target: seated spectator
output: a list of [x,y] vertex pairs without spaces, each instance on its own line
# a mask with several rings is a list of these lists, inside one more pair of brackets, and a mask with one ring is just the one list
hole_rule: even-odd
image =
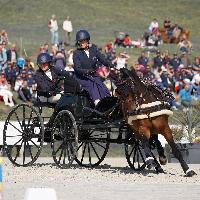
[[7,68],[5,70],[6,79],[9,85],[10,84],[13,91],[14,89],[16,78],[16,73],[12,66],[12,63],[10,62],[7,63]]
[[131,39],[129,35],[130,34],[126,34],[123,41],[123,45],[126,49],[127,48],[133,47]]
[[152,33],[158,31],[159,26],[158,22],[156,18],[154,18],[152,22],[150,24],[149,29],[150,33]]
[[30,91],[31,95],[33,92],[33,86],[35,83],[35,81],[33,77],[33,73],[30,71],[28,71],[26,81],[27,81],[27,85],[29,86],[27,86]]
[[192,45],[190,41],[184,38],[178,43],[178,47],[180,51],[180,52],[184,52],[188,53],[192,48]]
[[196,99],[196,100],[200,101],[200,80],[199,79],[195,79],[195,82],[192,84],[194,96]]
[[2,44],[0,44],[0,72],[2,72],[6,69],[7,65],[7,57],[6,50],[4,49]]
[[27,81],[23,81],[22,85],[19,87],[18,94],[18,98],[25,102],[31,102],[32,98],[31,92],[30,92]]
[[183,68],[188,68],[189,67],[191,63],[187,52],[182,52],[181,57],[180,55],[181,63],[183,66]]
[[65,56],[62,51],[57,51],[57,52],[54,58],[53,59],[54,64],[55,68],[60,70],[64,70],[64,69],[66,66],[66,61]]
[[172,39],[174,40],[178,40],[180,37],[181,33],[183,29],[182,28],[177,25],[179,24],[175,24],[172,28],[173,32],[172,30]]
[[160,67],[161,69],[161,67],[163,64],[163,57],[162,59],[161,54],[159,50],[156,52],[156,57],[153,58],[153,71],[157,71]]
[[185,79],[184,82],[184,88],[179,91],[179,97],[182,105],[186,107],[188,107],[196,105],[196,103],[192,98],[192,89],[193,89],[190,83],[190,80]]
[[194,63],[192,64],[192,68],[194,72],[199,72],[200,70],[200,57],[195,57],[194,59]]
[[73,67],[74,63],[73,62],[73,57],[74,49],[70,49],[69,51],[68,49],[67,56],[67,66],[66,67],[69,65]]
[[166,18],[165,19],[163,23],[163,27],[168,30],[169,29],[171,28],[171,22],[169,18],[168,17]]
[[177,71],[181,63],[181,59],[177,56],[177,53],[175,53],[174,52],[173,57],[174,58],[170,59],[169,64],[170,65],[173,67],[174,71]]
[[163,53],[163,65],[168,65],[170,62],[170,55],[168,50],[165,50]]
[[126,68],[128,61],[128,59],[131,57],[126,53],[124,53],[120,52],[118,56],[113,60],[113,63],[116,63],[116,69],[119,70],[122,68]]
[[21,74],[18,74],[16,78],[14,90],[15,91],[19,92],[18,91],[20,87],[21,87],[23,83],[23,78],[22,80]]
[[0,96],[2,96],[4,101],[5,105],[9,105],[7,106],[13,107],[14,105],[13,99],[13,95],[11,91],[10,90],[10,86],[7,82],[6,79],[5,74],[1,74],[0,77]]
[[105,48],[105,53],[107,54],[113,51],[114,49],[114,45],[112,41],[111,41],[106,44],[104,50]]

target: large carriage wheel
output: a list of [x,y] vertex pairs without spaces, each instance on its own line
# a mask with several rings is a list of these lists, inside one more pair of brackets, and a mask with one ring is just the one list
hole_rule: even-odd
[[125,148],[125,155],[128,163],[131,168],[136,171],[140,171],[144,169],[146,167],[145,156],[143,149],[143,148],[140,142],[133,134],[134,133],[127,133],[126,137]]
[[77,155],[75,159],[77,163],[81,166],[86,167],[94,167],[99,165],[104,159],[108,151],[110,142],[109,143],[110,137],[110,132],[107,130],[101,130],[93,129],[89,129],[87,130],[80,130],[79,133],[79,144],[77,152]]
[[9,159],[14,165],[19,166],[28,166],[32,164],[36,161],[40,154],[43,145],[44,137],[44,126],[43,121],[40,115],[35,108],[27,104],[20,104],[12,109],[7,118],[5,122],[3,133],[3,137],[4,149]]
[[52,154],[54,161],[58,167],[63,168],[67,168],[71,166],[72,162],[73,162],[77,151],[78,143],[78,131],[77,127],[76,122],[71,112],[67,110],[64,110],[59,112],[55,119],[52,131],[52,147],[53,151]]

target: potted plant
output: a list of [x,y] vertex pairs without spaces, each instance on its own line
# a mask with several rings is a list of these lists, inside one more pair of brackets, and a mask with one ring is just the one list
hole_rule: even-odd
[[[175,141],[181,151],[185,161],[188,163],[200,163],[200,113],[200,109],[192,107],[188,108],[187,108],[182,111],[177,111],[171,119],[171,127]],[[171,149],[168,144],[167,146],[166,144],[166,151],[169,163],[170,162],[178,162],[178,160],[174,158],[172,154]]]

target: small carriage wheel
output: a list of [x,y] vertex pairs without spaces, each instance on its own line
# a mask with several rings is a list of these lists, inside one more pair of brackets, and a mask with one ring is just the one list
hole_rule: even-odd
[[128,133],[126,136],[125,149],[125,155],[128,163],[130,167],[131,168],[136,171],[140,171],[144,169],[146,167],[145,156],[144,151],[143,153],[143,148],[139,140],[132,134]]
[[16,166],[23,166],[25,167],[31,165],[36,161],[40,154],[43,145],[44,137],[44,126],[42,118],[38,112],[34,107],[27,104],[20,104],[13,108],[8,115],[4,125],[3,135],[3,139],[4,149],[7,155],[9,160]]
[[74,160],[77,151],[78,143],[78,131],[75,119],[73,115],[70,111],[66,110],[61,110],[57,115],[54,121],[52,132],[52,154],[54,161],[58,167],[63,168],[69,168]]
[[94,167],[99,165],[104,159],[108,151],[110,143],[110,133],[109,131],[104,129],[105,130],[92,129],[89,129],[85,130],[80,130],[79,133],[79,143],[77,151],[77,155],[75,159],[77,163],[81,166],[86,167]]

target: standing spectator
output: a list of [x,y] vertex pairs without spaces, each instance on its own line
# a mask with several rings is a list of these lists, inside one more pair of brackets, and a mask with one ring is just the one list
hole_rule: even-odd
[[1,45],[3,43],[5,43],[6,46],[9,42],[7,32],[4,30],[2,30],[0,36],[0,41]]
[[72,22],[71,21],[69,16],[68,15],[63,23],[63,30],[66,31],[66,45],[70,45],[71,39],[71,33],[73,30]]
[[16,79],[15,84],[15,85],[14,89],[17,93],[20,87],[21,87],[23,83],[23,78],[22,80],[21,74],[18,74]]
[[182,55],[180,57],[181,61],[181,65],[182,64],[184,68],[188,68],[188,67],[190,64],[191,63],[187,52],[182,52]]
[[149,59],[145,56],[145,52],[143,51],[142,51],[140,57],[138,59],[138,64],[143,65],[146,69]]
[[53,14],[51,19],[50,20],[48,24],[49,29],[50,27],[51,37],[51,44],[57,46],[58,46],[59,42],[58,26],[57,20],[56,19],[56,15]]
[[0,44],[0,72],[4,71],[7,66],[7,56],[6,52],[3,48],[3,46],[4,45]]
[[10,49],[7,50],[7,61],[12,63],[13,65],[13,62],[16,62],[18,57],[18,54],[16,49],[16,45],[17,44],[13,43]]
[[43,53],[49,53],[49,44],[48,43],[44,43],[43,48]]

